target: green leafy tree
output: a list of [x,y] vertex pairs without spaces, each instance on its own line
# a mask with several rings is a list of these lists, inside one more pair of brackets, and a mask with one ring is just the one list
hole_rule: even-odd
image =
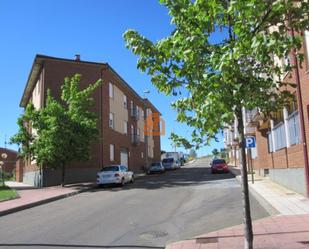
[[46,106],[38,110],[35,110],[32,103],[29,103],[23,115],[18,119],[19,131],[16,135],[11,138],[11,142],[21,145],[21,155],[25,158],[36,161],[39,166],[56,168],[61,167],[62,173],[62,185],[65,185],[65,179],[66,165],[73,161],[84,161],[89,160],[90,156],[91,142],[97,138],[99,133],[97,126],[97,117],[95,113],[90,110],[95,100],[90,96],[101,83],[101,79],[95,83],[82,90],[78,89],[81,75],[77,74],[70,78],[65,78],[62,90],[61,101],[56,100],[52,95],[50,91],[47,92]]
[[[282,107],[291,96],[288,91],[283,91],[282,87],[286,85],[282,80],[282,75],[292,70],[294,66],[290,62],[283,67],[275,59],[283,60],[291,51],[302,62],[303,56],[299,51],[302,41],[300,36],[291,36],[291,30],[299,32],[304,29],[308,28],[308,5],[307,1],[282,0],[272,1],[250,0],[227,1],[219,0],[161,0],[160,2],[168,8],[173,30],[170,35],[156,42],[151,41],[134,30],[127,30],[124,36],[127,46],[135,54],[139,56],[137,67],[151,76],[152,83],[162,92],[168,95],[175,94],[177,88],[188,93],[186,97],[176,101],[172,105],[178,112],[178,121],[184,122],[193,127],[192,140],[198,145],[208,143],[226,124],[230,124],[237,118],[239,137],[241,148],[242,178],[242,195],[244,206],[245,247],[251,249],[253,245],[253,239],[246,166],[246,160],[244,144],[243,108],[252,109],[257,107],[266,114]],[[213,36],[219,34],[222,39],[217,39]]]
[[186,150],[191,149],[193,146],[188,140],[174,133],[171,133],[170,137],[169,139],[173,141],[173,142],[176,147],[182,147]]
[[221,153],[217,150],[219,149],[216,149],[216,148],[212,150],[212,152],[213,156],[217,156]]

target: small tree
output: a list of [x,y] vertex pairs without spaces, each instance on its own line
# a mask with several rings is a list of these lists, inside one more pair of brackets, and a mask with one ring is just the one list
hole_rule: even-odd
[[217,156],[221,153],[217,150],[219,149],[216,149],[216,148],[212,150],[212,152],[213,156]]
[[[195,128],[192,134],[192,140],[198,144],[208,143],[227,124],[231,124],[235,118],[237,120],[241,154],[242,195],[244,207],[245,249],[253,248],[253,237],[248,188],[244,137],[243,108],[252,109],[258,106],[265,114],[282,107],[290,96],[289,91],[282,91],[282,87],[287,86],[282,80],[283,72],[290,72],[294,67],[289,63],[282,67],[275,59],[283,60],[290,52],[299,50],[301,46],[301,39],[298,35],[294,37],[290,35],[291,28],[299,32],[303,29],[308,28],[308,5],[307,1],[283,0],[273,1],[251,0],[241,0],[237,1],[227,0],[160,0],[168,8],[174,30],[171,35],[154,43],[134,30],[128,30],[124,35],[127,45],[139,58],[137,66],[140,70],[148,73],[151,77],[152,83],[162,92],[169,95],[176,92],[175,88],[186,91],[188,96],[173,103],[173,107],[178,111],[178,121],[186,123]],[[304,56],[300,53],[296,53],[297,58],[301,61]]]
[[89,110],[94,102],[91,95],[101,83],[100,80],[83,90],[79,90],[80,75],[76,74],[71,78],[65,78],[62,88],[61,102],[53,98],[50,91],[47,92],[47,98],[45,107],[39,110],[35,110],[32,103],[29,103],[23,115],[18,119],[19,131],[16,135],[11,138],[11,142],[16,143],[21,145],[21,155],[31,160],[35,160],[40,167],[44,166],[56,168],[61,167],[62,175],[62,187],[65,183],[65,177],[66,165],[73,161],[82,161],[89,160],[90,156],[90,150],[91,142],[96,139],[99,133],[97,126],[97,115]]

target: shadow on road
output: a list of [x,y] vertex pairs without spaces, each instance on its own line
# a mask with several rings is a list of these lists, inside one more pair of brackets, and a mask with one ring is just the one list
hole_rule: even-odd
[[211,174],[209,167],[184,167],[177,170],[172,171],[168,171],[163,174],[151,175],[144,176],[137,179],[135,181],[133,184],[128,184],[123,187],[112,186],[98,187],[94,188],[88,191],[94,192],[101,191],[117,191],[141,188],[142,189],[152,189],[167,188],[191,186],[203,184],[211,184],[211,181],[215,181],[236,178],[231,173],[221,174]]
[[14,247],[12,248],[19,247],[28,247],[26,248],[33,247],[40,247],[38,248],[44,247],[63,248],[109,248],[140,248],[159,249],[164,249],[164,247],[149,246],[131,245],[117,245],[113,246],[95,245],[84,245],[78,244],[74,245],[68,244],[57,244],[37,243],[14,243],[8,244],[10,243],[6,243],[4,244],[0,244],[0,247]]

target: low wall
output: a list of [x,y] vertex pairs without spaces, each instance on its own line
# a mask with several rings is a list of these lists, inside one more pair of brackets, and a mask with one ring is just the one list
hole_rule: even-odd
[[290,189],[303,195],[306,195],[305,186],[305,175],[304,168],[289,168],[287,169],[269,169],[269,178],[273,181],[278,183]]

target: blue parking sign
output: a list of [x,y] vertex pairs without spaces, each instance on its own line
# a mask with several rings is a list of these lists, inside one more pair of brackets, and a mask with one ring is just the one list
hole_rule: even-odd
[[256,146],[256,140],[254,136],[247,136],[246,139],[246,148],[255,148]]

